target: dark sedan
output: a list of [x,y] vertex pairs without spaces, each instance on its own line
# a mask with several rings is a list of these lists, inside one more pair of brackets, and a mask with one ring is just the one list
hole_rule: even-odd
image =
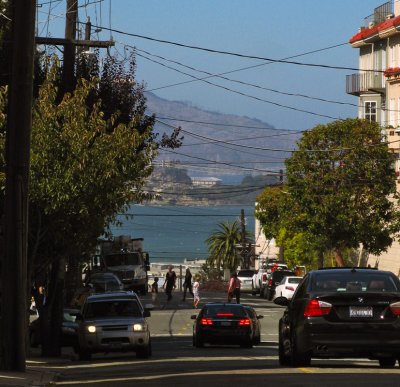
[[[72,346],[76,351],[78,344],[78,324],[76,321],[76,317],[79,313],[79,310],[75,309],[65,308],[63,311],[63,320],[61,330],[61,346],[65,347]],[[40,323],[40,317],[29,324],[29,334],[30,344],[32,347],[36,347],[41,344]]]
[[254,330],[252,321],[245,309],[241,304],[223,304],[214,303],[207,304],[203,307],[198,315],[192,315],[191,318],[195,320],[193,331],[193,345],[197,347],[203,347],[204,343],[213,344],[218,344],[239,345],[243,347],[252,348],[254,337]]
[[400,281],[393,273],[374,269],[352,268],[343,268],[339,269],[326,269],[314,271],[307,274],[299,285],[295,294],[291,301],[283,297],[276,298],[274,303],[287,307],[279,323],[279,360],[281,365],[309,366],[312,357],[325,358],[364,357],[378,360],[381,367],[393,367],[400,356]]

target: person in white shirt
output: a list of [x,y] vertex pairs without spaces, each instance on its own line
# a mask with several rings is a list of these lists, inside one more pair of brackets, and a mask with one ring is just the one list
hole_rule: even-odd
[[199,287],[200,285],[198,281],[199,280],[198,277],[195,277],[195,281],[193,284],[194,306],[194,307],[196,310],[200,301]]

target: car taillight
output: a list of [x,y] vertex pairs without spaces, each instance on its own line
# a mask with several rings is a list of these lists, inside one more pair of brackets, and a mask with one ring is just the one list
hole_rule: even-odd
[[273,283],[272,279],[269,279],[268,286],[271,287],[272,287]]
[[394,315],[399,316],[400,316],[400,302],[397,302],[389,305],[390,309]]
[[208,318],[202,318],[201,321],[201,325],[213,325],[213,320]]
[[326,302],[315,299],[311,299],[308,303],[304,311],[304,316],[307,317],[311,317],[327,315],[330,313],[332,306],[331,304]]
[[295,289],[293,287],[289,286],[285,286],[285,289],[291,291],[293,291],[293,293]]
[[267,281],[267,276],[268,275],[264,274],[262,276],[262,281],[265,282]]
[[217,315],[215,316],[220,317],[233,317],[233,313],[217,313]]
[[251,324],[250,319],[246,318],[247,319],[243,319],[239,320],[239,326],[249,326]]

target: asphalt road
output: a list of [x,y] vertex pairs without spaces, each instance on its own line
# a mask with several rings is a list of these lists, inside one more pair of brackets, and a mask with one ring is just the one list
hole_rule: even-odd
[[[56,385],[101,386],[187,386],[218,387],[238,385],[253,386],[353,386],[400,386],[400,368],[390,369],[381,369],[376,361],[366,359],[312,360],[312,367],[302,368],[280,367],[278,363],[277,332],[277,323],[283,309],[268,301],[249,295],[242,297],[242,303],[252,305],[258,313],[263,315],[262,324],[262,342],[259,346],[248,349],[232,346],[206,346],[202,348],[194,348],[192,344],[192,321],[189,316],[196,313],[190,302],[180,302],[180,296],[177,292],[173,301],[162,309],[154,310],[150,319],[153,348],[153,356],[149,360],[137,360],[134,353],[117,354],[95,354],[90,362],[79,362],[77,359],[68,364],[53,367],[60,374]],[[225,295],[208,293],[203,295],[202,302],[221,301]],[[163,308],[165,295],[160,294]],[[148,295],[143,302],[149,302]]]

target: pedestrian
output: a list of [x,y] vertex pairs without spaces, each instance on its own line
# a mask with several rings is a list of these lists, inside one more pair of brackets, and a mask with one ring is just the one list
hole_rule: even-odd
[[152,300],[153,304],[155,304],[159,305],[158,296],[158,282],[159,278],[158,277],[154,277],[154,280],[152,284],[151,285]]
[[195,281],[193,284],[193,294],[192,292],[194,299],[193,297],[194,308],[197,309],[200,301],[200,296],[199,289],[200,285],[199,283],[199,279],[196,275],[195,280]]
[[182,301],[185,301],[186,297],[187,289],[193,298],[194,295],[192,285],[192,275],[189,268],[187,268],[186,271],[183,284],[183,288],[184,292],[183,293],[183,297]]
[[172,298],[172,290],[176,288],[176,275],[175,271],[172,270],[174,266],[170,265],[169,264],[168,271],[166,274],[165,279],[163,286],[164,289],[167,296],[167,301],[170,301]]
[[228,302],[230,303],[233,297],[235,296],[237,305],[238,304],[240,304],[240,286],[241,282],[239,278],[238,279],[237,274],[235,271],[231,276],[228,288]]

